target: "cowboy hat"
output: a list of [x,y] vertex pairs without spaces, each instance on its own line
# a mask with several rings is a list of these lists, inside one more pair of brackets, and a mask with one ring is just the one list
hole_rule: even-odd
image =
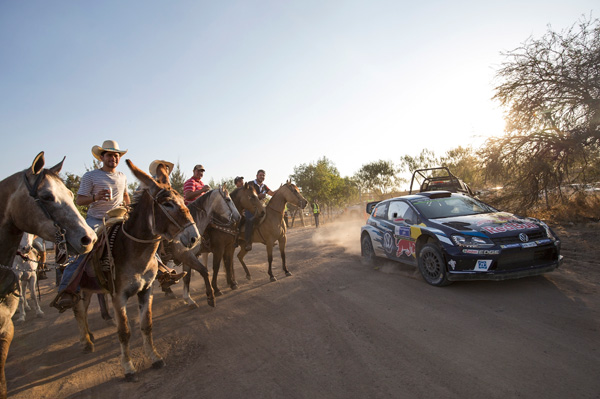
[[173,163],[163,160],[153,160],[149,167],[149,171],[152,176],[156,176],[158,165],[162,164],[168,168],[168,176],[172,172],[174,165]]
[[104,152],[113,152],[117,153],[121,156],[128,152],[125,150],[120,150],[117,142],[113,140],[106,140],[101,147],[99,146],[93,146],[92,151],[93,156],[98,160],[102,162],[101,155]]

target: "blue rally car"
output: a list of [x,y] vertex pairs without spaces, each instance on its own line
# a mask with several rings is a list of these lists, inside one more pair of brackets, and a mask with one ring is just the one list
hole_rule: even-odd
[[458,280],[501,280],[537,275],[556,269],[562,261],[559,238],[546,224],[537,219],[520,217],[506,212],[501,212],[472,197],[445,191],[436,191],[404,196],[368,204],[367,211],[370,215],[361,230],[361,255],[370,263],[381,257],[417,266],[427,283],[436,286],[443,286]]

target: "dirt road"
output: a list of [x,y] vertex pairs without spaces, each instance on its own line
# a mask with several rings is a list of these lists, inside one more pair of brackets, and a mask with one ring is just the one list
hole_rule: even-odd
[[59,314],[48,305],[55,292],[52,273],[41,285],[44,319],[28,313],[26,323],[17,326],[6,368],[10,398],[226,398],[503,398],[600,398],[600,338],[600,265],[597,248],[599,225],[559,228],[566,260],[562,268],[545,276],[499,282],[463,282],[440,289],[427,285],[413,268],[389,262],[376,269],[361,265],[358,240],[360,222],[330,223],[320,228],[296,228],[289,231],[287,258],[292,277],[284,277],[278,252],[273,263],[278,282],[268,282],[265,246],[256,245],[246,259],[254,278],[248,282],[236,258],[235,266],[240,289],[232,291],[225,286],[224,275],[220,279],[224,295],[218,298],[216,308],[207,307],[199,275],[195,274],[192,295],[201,307],[192,310],[181,302],[182,284],[173,287],[180,299],[168,299],[155,287],[154,314],[154,342],[168,365],[156,371],[142,354],[136,303],[131,299],[128,313],[132,316],[132,351],[140,382],[125,383],[119,361],[119,347],[115,329],[100,318],[96,301],[91,308],[90,325],[96,336],[96,353],[83,354],[79,346],[77,329],[72,313]]

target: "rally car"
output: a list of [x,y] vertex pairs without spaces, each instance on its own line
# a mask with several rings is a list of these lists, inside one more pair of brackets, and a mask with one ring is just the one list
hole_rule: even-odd
[[562,261],[559,238],[546,224],[537,219],[521,217],[507,212],[501,212],[475,198],[463,194],[444,191],[433,191],[404,196],[367,204],[367,211],[370,215],[361,230],[361,255],[367,262],[374,263],[380,257],[417,266],[426,282],[435,286],[443,286],[457,280],[502,280],[542,274],[556,269]]

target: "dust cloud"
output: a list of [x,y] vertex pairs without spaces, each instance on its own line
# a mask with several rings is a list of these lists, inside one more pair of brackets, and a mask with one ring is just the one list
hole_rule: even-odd
[[326,222],[321,225],[312,236],[312,240],[315,245],[335,245],[344,248],[344,251],[353,255],[360,255],[360,231],[365,222],[361,217],[353,218],[348,217],[346,218],[340,218],[330,222]]

